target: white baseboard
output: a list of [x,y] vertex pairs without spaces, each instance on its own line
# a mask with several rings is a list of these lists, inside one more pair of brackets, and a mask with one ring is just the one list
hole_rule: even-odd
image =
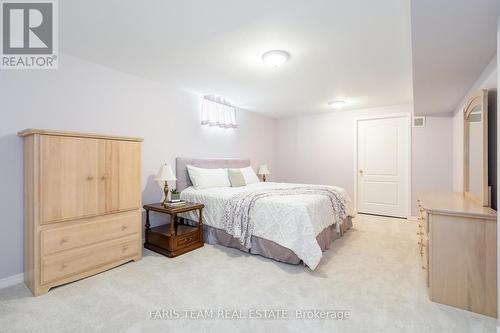
[[20,273],[15,275],[0,279],[0,289],[6,288],[24,282],[24,273]]

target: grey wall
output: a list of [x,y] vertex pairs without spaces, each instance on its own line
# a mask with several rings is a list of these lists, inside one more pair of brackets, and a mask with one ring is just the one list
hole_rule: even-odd
[[453,165],[452,140],[452,120],[451,115],[443,115],[439,116],[426,116],[426,126],[423,128],[413,128],[412,135],[412,215],[417,217],[418,213],[416,205],[416,201],[420,192],[427,191],[452,191],[453,187],[452,181],[453,177],[452,173]]
[[23,272],[23,177],[22,140],[15,134],[20,130],[30,127],[80,131],[136,136],[144,138],[142,158],[143,203],[159,201],[162,192],[153,180],[162,162],[174,163],[175,157],[240,157],[251,158],[254,167],[266,162],[275,174],[275,149],[274,144],[275,120],[249,112],[240,111],[237,116],[240,128],[236,131],[202,127],[199,120],[199,97],[188,93],[68,56],[61,56],[58,71],[0,71],[0,152],[2,157],[0,165],[0,279]]

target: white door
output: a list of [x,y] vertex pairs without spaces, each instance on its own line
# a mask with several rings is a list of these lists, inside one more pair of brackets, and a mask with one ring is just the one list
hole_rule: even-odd
[[409,187],[408,183],[409,149],[409,129],[407,116],[397,116],[399,117],[358,120],[357,125],[357,152],[358,156],[357,175],[357,207],[359,213],[366,213],[407,218],[408,214]]

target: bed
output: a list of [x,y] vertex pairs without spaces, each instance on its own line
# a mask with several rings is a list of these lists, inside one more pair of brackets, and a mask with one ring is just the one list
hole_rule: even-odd
[[[293,264],[303,263],[313,270],[317,267],[321,259],[323,251],[328,250],[334,240],[342,236],[352,225],[353,210],[350,198],[342,188],[329,186],[345,200],[347,213],[341,221],[335,222],[333,218],[333,209],[329,197],[322,195],[306,195],[302,194],[294,195],[270,196],[257,200],[252,208],[252,222],[254,226],[249,243],[245,245],[238,239],[226,231],[223,224],[225,211],[224,206],[238,194],[256,192],[271,191],[276,188],[285,189],[297,186],[296,184],[278,183],[271,182],[251,184],[241,187],[221,187],[196,190],[192,185],[187,169],[188,165],[207,169],[224,168],[242,168],[250,165],[250,160],[244,159],[206,159],[176,158],[177,191],[181,191],[181,199],[192,202],[204,203],[205,207],[203,211],[204,231],[205,242],[209,244],[218,244],[228,247],[236,248],[249,253],[256,254],[282,262]],[[189,220],[198,221],[198,212],[189,212],[181,217]]]

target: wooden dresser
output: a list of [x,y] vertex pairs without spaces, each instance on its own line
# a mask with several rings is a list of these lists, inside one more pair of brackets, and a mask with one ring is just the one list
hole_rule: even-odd
[[95,274],[132,260],[138,260],[142,257],[141,234],[141,145],[142,139],[44,130],[28,129],[18,133],[24,140],[24,235],[25,239],[24,260],[25,282],[35,296],[46,293],[50,288]]
[[449,305],[497,318],[497,213],[489,207],[484,207],[466,198],[462,193],[426,193],[419,196],[418,202],[420,213],[418,228],[419,242],[422,259],[422,268],[425,273],[430,297],[432,301]]

